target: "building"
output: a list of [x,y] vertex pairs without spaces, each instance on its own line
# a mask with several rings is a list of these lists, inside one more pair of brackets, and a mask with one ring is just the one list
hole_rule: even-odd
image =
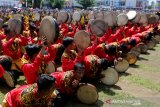
[[0,6],[7,7],[19,7],[20,3],[19,0],[0,0]]
[[116,8],[136,8],[143,9],[147,7],[148,7],[149,3],[148,0],[96,0],[96,6],[102,6],[100,5],[108,6]]

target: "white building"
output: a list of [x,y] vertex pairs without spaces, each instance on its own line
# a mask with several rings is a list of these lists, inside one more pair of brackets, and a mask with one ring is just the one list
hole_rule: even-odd
[[3,7],[7,6],[11,6],[14,7],[14,6],[18,7],[19,5],[19,0],[0,0],[0,6],[5,6]]
[[141,8],[142,9],[148,6],[149,4],[148,0],[96,0],[96,6],[105,5],[106,6],[115,7],[119,8],[117,7],[124,8]]

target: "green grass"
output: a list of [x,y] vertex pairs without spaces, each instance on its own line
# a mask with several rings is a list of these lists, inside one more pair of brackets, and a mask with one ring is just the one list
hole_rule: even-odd
[[145,79],[141,77],[133,75],[132,75],[125,77],[121,77],[122,80],[131,82],[138,85],[143,86],[152,90],[160,92],[160,84],[156,84],[153,82],[147,79]]

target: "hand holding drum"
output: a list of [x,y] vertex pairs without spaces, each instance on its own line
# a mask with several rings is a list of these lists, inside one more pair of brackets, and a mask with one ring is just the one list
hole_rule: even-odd
[[57,39],[59,35],[59,28],[57,23],[55,19],[51,16],[45,16],[42,20],[41,22],[39,31],[40,39],[45,38],[43,36],[47,37],[46,38],[46,39],[47,40],[42,42],[47,42],[47,44],[53,44]]

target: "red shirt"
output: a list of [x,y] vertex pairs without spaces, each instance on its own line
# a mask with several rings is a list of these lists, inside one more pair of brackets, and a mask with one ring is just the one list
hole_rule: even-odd
[[55,79],[56,77],[55,85],[56,89],[59,89],[62,94],[67,95],[72,95],[75,91],[77,89],[72,87],[72,83],[74,79],[74,75],[73,71],[68,71],[66,72],[55,72],[50,75],[53,76]]
[[84,58],[85,71],[84,75],[87,77],[92,78],[94,78],[96,74],[98,71],[98,65],[97,60],[99,59],[98,56],[94,55],[89,55]]
[[82,62],[82,57],[76,55],[78,54],[73,50],[69,52],[72,52],[69,54],[65,52],[64,52],[61,58],[62,68],[64,72],[71,70],[75,69],[74,68],[75,63],[80,62]]
[[0,78],[3,76],[4,72],[5,72],[3,67],[0,65]]

